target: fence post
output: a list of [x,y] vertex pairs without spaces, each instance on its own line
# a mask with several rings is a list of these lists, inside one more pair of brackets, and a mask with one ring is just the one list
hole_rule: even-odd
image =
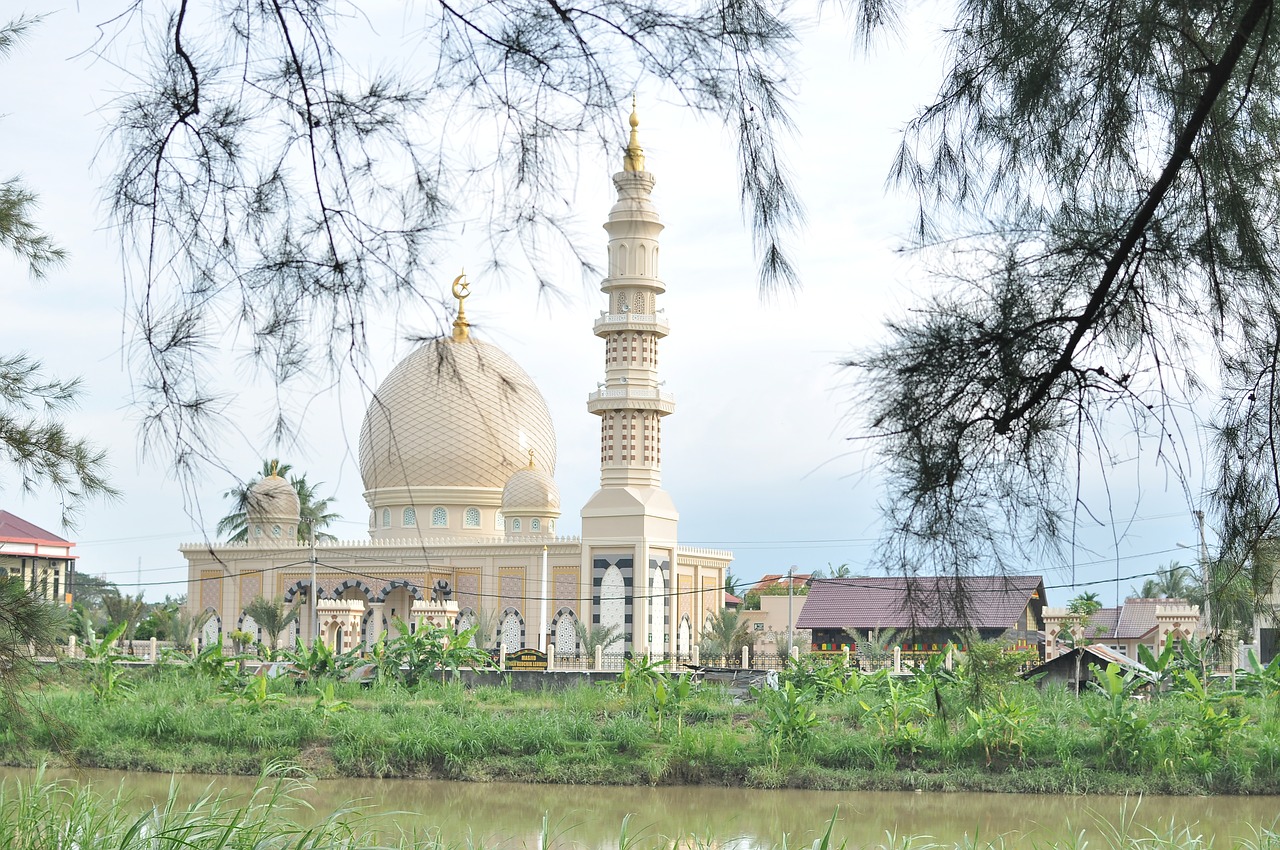
[[954,663],[953,660],[953,647],[948,646],[945,662],[945,669],[952,672]]
[[158,640],[154,635],[150,640],[150,660],[152,664],[158,663]]
[[690,659],[692,666],[700,666],[700,650],[699,645],[694,645],[691,648]]
[[499,654],[499,671],[505,671],[506,667],[506,658],[507,652],[506,652],[505,643],[500,645]]
[[790,651],[790,656],[792,660],[797,661],[799,660],[800,651],[798,645],[792,644]]
[[603,669],[603,646],[595,646],[594,661],[595,669],[599,671]]
[[850,648],[848,644],[844,644],[842,647],[843,651],[843,662],[845,670],[848,671],[850,664]]
[[901,674],[902,670],[901,647],[896,645],[893,650],[893,670],[895,674]]
[[749,652],[749,647],[743,645],[741,653],[741,666],[744,670],[750,667]]
[[72,659],[76,659],[76,648],[77,638],[76,634],[73,633],[68,636],[68,657]]
[[554,672],[555,668],[556,647],[554,643],[547,645],[547,672]]

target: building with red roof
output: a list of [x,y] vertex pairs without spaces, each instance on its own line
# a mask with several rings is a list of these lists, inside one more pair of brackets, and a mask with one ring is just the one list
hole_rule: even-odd
[[25,588],[49,602],[71,604],[70,586],[77,556],[71,553],[76,544],[41,528],[7,511],[0,510],[0,571],[20,580]]

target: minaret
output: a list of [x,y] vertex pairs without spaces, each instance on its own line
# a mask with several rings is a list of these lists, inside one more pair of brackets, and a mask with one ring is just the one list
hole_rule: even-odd
[[[605,342],[605,381],[588,397],[588,411],[601,417],[601,485],[582,511],[583,550],[593,569],[597,623],[618,624],[621,615],[630,648],[638,652],[650,648],[656,653],[671,651],[669,587],[675,552],[678,514],[668,494],[661,487],[661,419],[674,411],[674,400],[658,379],[658,343],[668,332],[668,324],[657,302],[666,289],[659,276],[659,235],[664,228],[650,199],[656,180],[647,170],[638,137],[639,121],[633,100],[630,141],[626,149],[622,171],[612,176],[618,194],[604,227],[608,234],[608,272],[601,285],[609,304],[594,322],[594,333]],[[615,592],[619,574],[625,583],[626,611],[619,613]],[[618,567],[618,575],[607,573],[610,566]]]

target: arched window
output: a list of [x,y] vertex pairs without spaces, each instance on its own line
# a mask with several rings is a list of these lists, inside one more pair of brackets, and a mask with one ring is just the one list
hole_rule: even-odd
[[277,538],[280,538],[282,535],[282,529],[280,525],[272,525],[272,535]]
[[255,525],[255,536],[260,537],[263,535],[263,530],[261,525]]
[[481,513],[479,509],[475,507],[468,507],[465,512],[464,517],[464,523],[466,528],[481,528]]
[[495,530],[500,532],[505,531],[504,517],[501,511],[495,513]]
[[531,521],[531,531],[536,532],[540,531],[540,518],[533,518]]
[[554,534],[555,528],[555,520],[553,519],[548,520],[548,525],[547,532],[550,534]]
[[448,517],[447,510],[443,507],[436,507],[432,509],[431,522],[432,527],[447,527],[448,521]]
[[412,507],[406,507],[403,512],[403,525],[406,527],[416,527],[416,510]]
[[606,570],[602,579],[600,595],[600,622],[603,627],[614,626],[620,631],[625,627],[626,589],[623,575],[617,565],[612,565]]
[[514,518],[512,522],[512,532],[521,532],[521,522],[520,518]]
[[390,527],[391,523],[391,514],[389,509],[384,508],[382,514],[382,524],[384,528]]
[[507,653],[514,653],[523,647],[523,624],[519,613],[513,609],[509,609],[502,621],[500,631],[500,643]]
[[577,656],[577,643],[575,626],[576,618],[570,610],[562,610],[557,619],[554,630],[554,640],[557,656]]

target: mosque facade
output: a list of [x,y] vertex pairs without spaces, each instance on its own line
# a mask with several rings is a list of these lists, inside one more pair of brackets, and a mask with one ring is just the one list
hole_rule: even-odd
[[369,512],[368,540],[298,544],[299,504],[292,486],[276,474],[263,479],[249,492],[247,542],[181,546],[189,565],[188,604],[210,614],[200,638],[208,644],[235,629],[268,640],[243,609],[257,596],[307,603],[285,639],[317,637],[339,651],[358,649],[424,619],[461,629],[477,623],[505,650],[555,647],[558,656],[578,654],[576,624],[616,627],[624,638],[609,650],[687,656],[709,618],[722,608],[724,579],[731,553],[679,545],[676,504],[661,485],[661,427],[676,404],[659,379],[658,349],[669,328],[660,300],[666,288],[660,275],[660,220],[651,198],[656,178],[646,170],[634,110],[623,170],[612,176],[618,199],[607,215],[607,274],[600,288],[609,301],[592,328],[605,348],[605,376],[588,398],[587,411],[600,419],[600,486],[581,510],[581,538],[556,535],[561,508],[555,473],[558,445],[547,403],[527,373],[501,349],[475,337],[466,318],[467,285],[461,276],[453,285],[459,311],[451,335],[423,343],[395,367],[373,394],[360,432],[359,461]]

